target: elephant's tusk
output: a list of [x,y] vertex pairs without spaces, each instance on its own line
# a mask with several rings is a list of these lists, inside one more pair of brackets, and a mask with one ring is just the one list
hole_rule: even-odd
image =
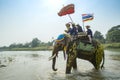
[[49,57],[49,61],[56,57],[56,54],[52,55],[54,56]]

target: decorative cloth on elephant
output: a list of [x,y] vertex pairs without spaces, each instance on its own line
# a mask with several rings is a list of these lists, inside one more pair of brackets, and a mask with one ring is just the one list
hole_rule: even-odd
[[94,51],[94,46],[91,44],[87,44],[83,42],[79,42],[78,46],[77,47],[78,50],[89,51],[91,52]]
[[56,41],[59,41],[57,42],[62,41],[65,37],[65,35],[64,34],[60,34],[57,38]]

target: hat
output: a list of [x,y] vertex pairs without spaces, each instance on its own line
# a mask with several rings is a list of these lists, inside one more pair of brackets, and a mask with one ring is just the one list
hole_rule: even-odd
[[89,24],[88,26],[87,24],[86,28],[90,28]]
[[75,23],[72,23],[72,26],[75,26]]
[[78,23],[76,26],[80,26]]
[[70,24],[68,23],[65,25],[68,27],[70,27]]

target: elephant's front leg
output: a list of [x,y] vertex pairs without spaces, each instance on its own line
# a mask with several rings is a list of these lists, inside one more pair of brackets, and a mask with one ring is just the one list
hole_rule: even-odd
[[77,69],[76,57],[72,54],[69,54],[67,59],[66,68],[66,74],[70,74],[71,72],[72,67],[74,68],[72,69]]
[[77,54],[76,47],[76,43],[72,43],[74,44],[68,48],[68,56],[66,66],[66,74],[70,74],[71,72],[71,68],[74,67],[72,68],[77,69],[77,64],[76,60]]
[[66,66],[66,74],[70,74],[71,73],[72,63],[70,59],[69,54],[68,56]]
[[76,70],[77,70],[77,62],[76,58],[75,58],[72,64],[73,64],[73,69]]

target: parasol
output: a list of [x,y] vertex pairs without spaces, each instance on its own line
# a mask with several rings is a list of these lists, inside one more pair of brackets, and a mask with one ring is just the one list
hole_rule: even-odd
[[73,21],[70,15],[69,14],[75,13],[74,12],[74,4],[70,4],[66,6],[65,6],[60,10],[58,14],[59,16],[63,16],[68,14],[68,15],[71,20],[73,23]]

